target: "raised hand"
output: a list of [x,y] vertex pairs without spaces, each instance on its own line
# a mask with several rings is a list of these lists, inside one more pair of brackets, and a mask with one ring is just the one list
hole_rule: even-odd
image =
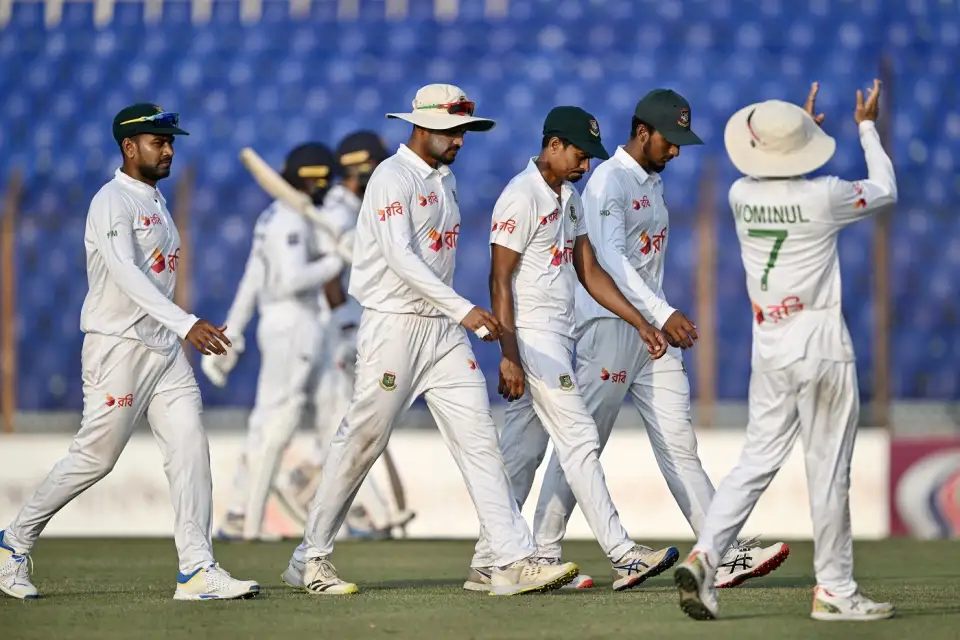
[[879,79],[874,79],[872,88],[868,90],[867,98],[865,102],[862,90],[858,90],[856,96],[856,106],[854,115],[855,121],[859,124],[865,121],[876,121],[879,109],[879,99],[882,84]]
[[806,101],[803,106],[804,109],[819,126],[822,126],[826,114],[816,114],[815,102],[819,89],[819,82],[813,82]]

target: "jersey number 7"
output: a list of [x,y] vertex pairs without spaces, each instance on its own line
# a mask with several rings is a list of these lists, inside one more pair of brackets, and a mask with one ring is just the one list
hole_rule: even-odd
[[785,229],[776,230],[764,229],[748,229],[748,236],[756,238],[769,238],[775,240],[769,255],[768,261],[761,280],[761,290],[766,291],[767,287],[769,273],[775,266],[781,248],[788,235],[788,231]]

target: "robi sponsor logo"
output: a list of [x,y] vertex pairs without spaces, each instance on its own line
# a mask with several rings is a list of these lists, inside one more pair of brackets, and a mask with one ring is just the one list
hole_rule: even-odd
[[627,372],[623,370],[611,374],[608,370],[602,367],[601,372],[600,379],[604,381],[610,381],[614,384],[622,384],[626,382]]
[[129,393],[124,396],[119,398],[114,398],[109,392],[106,396],[105,405],[108,407],[131,407],[134,399],[133,394]]
[[172,273],[176,271],[179,265],[180,257],[180,249],[179,247],[165,257],[162,252],[156,247],[151,255],[152,264],[149,269],[158,274],[168,270]]
[[427,234],[430,241],[429,248],[437,252],[441,251],[445,246],[448,250],[457,248],[460,224],[458,223],[451,230],[440,233],[436,228],[431,228]]

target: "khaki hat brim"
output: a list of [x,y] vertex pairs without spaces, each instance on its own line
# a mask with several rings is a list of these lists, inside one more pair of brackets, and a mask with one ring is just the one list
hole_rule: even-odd
[[496,123],[490,119],[442,113],[429,113],[414,112],[410,113],[387,113],[386,118],[400,119],[425,129],[441,131],[467,126],[467,130],[481,132],[488,131],[494,127]]
[[724,140],[727,153],[735,167],[744,175],[762,178],[785,178],[806,175],[824,166],[834,155],[836,148],[836,140],[821,130],[820,126],[815,126],[815,130],[804,147],[790,152],[764,150],[760,145],[754,145],[747,122],[748,117],[760,104],[756,103],[746,107],[737,112],[729,119],[724,131]]

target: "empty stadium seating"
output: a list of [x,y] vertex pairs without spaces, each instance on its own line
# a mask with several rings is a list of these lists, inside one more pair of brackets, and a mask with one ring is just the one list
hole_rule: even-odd
[[[382,1],[360,0],[360,19],[338,23],[331,1],[315,0],[309,18],[290,19],[287,2],[267,2],[257,24],[241,23],[237,2],[215,1],[209,24],[192,24],[188,3],[166,2],[161,20],[147,25],[142,3],[118,2],[110,24],[94,27],[92,2],[67,2],[59,25],[44,26],[42,3],[15,2],[9,24],[0,33],[0,188],[14,166],[24,170],[27,187],[17,234],[20,358],[19,404],[24,410],[80,407],[78,316],[85,289],[83,234],[87,202],[118,163],[109,125],[118,108],[133,101],[150,100],[179,112],[191,136],[179,141],[173,179],[163,185],[174,208],[177,179],[190,164],[197,171],[188,234],[193,265],[192,290],[198,315],[221,321],[242,271],[255,218],[268,200],[249,180],[236,157],[241,146],[251,145],[277,167],[290,146],[309,139],[333,142],[356,128],[376,128],[393,145],[406,139],[408,125],[383,119],[384,112],[406,109],[417,87],[432,81],[457,83],[479,102],[478,111],[500,122],[491,133],[470,135],[456,165],[464,220],[456,285],[478,303],[486,303],[487,220],[498,191],[538,148],[543,116],[555,104],[580,104],[597,115],[608,149],[625,139],[634,102],[651,87],[670,86],[685,95],[693,105],[692,126],[707,143],[703,148],[687,148],[664,174],[672,221],[665,289],[672,304],[697,316],[693,276],[698,258],[693,228],[698,211],[715,206],[719,217],[718,250],[720,397],[744,399],[749,375],[750,315],[732,220],[725,205],[725,188],[737,175],[723,153],[722,129],[731,111],[750,101],[774,97],[802,101],[811,80],[819,80],[827,130],[839,139],[839,150],[826,170],[852,180],[866,173],[851,112],[854,92],[875,77],[881,55],[891,61],[893,73],[885,106],[890,116],[902,200],[891,223],[893,395],[955,400],[960,394],[960,322],[956,283],[960,268],[960,217],[951,210],[960,195],[960,102],[958,98],[960,11],[955,2],[860,0],[513,0],[506,19],[485,19],[481,2],[462,2],[460,18],[451,24],[433,19],[433,0],[410,0],[407,19],[385,20]],[[874,222],[866,222],[842,233],[841,250],[847,317],[858,353],[862,393],[870,396],[874,310],[872,299]],[[247,352],[225,391],[201,382],[208,405],[249,405],[255,387],[257,358],[252,331]],[[709,162],[717,167],[716,202],[700,202],[699,180]],[[496,347],[479,346],[476,354],[494,387],[498,354]],[[697,370],[696,352],[688,355],[688,371]]]

